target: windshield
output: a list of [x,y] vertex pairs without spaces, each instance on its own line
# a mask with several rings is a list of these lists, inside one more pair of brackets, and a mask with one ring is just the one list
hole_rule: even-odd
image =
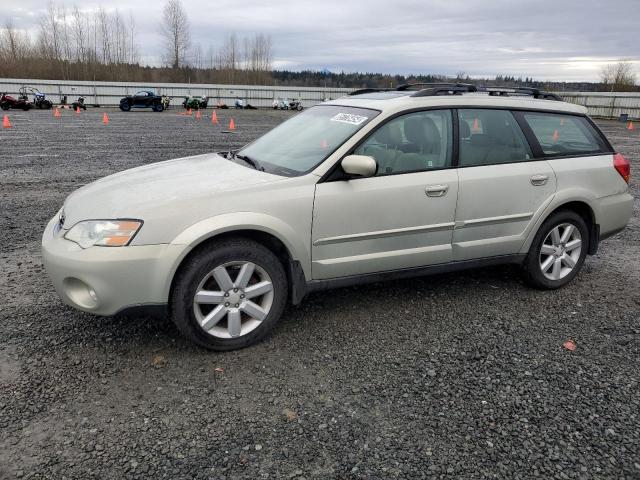
[[380,113],[375,110],[340,106],[320,105],[311,108],[293,117],[242,149],[238,154],[255,160],[268,172],[291,176],[308,172],[323,161],[349,138]]

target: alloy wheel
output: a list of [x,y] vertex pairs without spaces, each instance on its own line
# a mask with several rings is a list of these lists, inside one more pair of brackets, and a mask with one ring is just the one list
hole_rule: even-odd
[[201,328],[210,335],[219,338],[236,338],[247,334],[256,329],[267,316],[273,303],[274,294],[272,280],[264,269],[255,263],[243,261],[227,262],[215,268],[206,275],[197,287],[193,300],[193,308],[196,319]]
[[539,257],[539,262],[540,268],[543,274],[547,279],[555,281],[562,279],[571,273],[574,269],[579,261],[582,248],[582,239],[579,228],[575,225],[571,223],[561,223],[553,228],[547,235],[542,244]]

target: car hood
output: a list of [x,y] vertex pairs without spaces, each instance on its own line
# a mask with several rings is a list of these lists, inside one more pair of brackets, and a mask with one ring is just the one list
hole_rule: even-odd
[[147,216],[167,215],[182,208],[197,207],[197,201],[206,199],[224,192],[247,189],[260,184],[275,182],[287,178],[253,169],[226,159],[218,154],[207,154],[198,156],[160,162],[124,171],[103,178],[74,191],[65,202],[65,228],[69,228],[79,221],[90,219],[138,218],[146,221]]

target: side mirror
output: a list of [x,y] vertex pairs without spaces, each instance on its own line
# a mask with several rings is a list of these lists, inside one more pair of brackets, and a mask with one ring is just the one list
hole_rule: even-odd
[[375,175],[377,170],[377,163],[375,159],[369,156],[361,155],[348,155],[341,162],[341,167],[346,174],[361,177],[370,177]]

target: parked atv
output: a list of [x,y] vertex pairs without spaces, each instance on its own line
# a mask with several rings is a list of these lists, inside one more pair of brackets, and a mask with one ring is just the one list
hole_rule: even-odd
[[194,110],[202,109],[206,109],[208,105],[208,97],[204,96],[192,96],[190,97],[186,97],[182,104],[185,109],[196,109]]
[[291,110],[295,110],[299,111],[303,110],[303,106],[301,100],[292,100],[290,101],[289,102],[289,109]]
[[272,104],[272,108],[278,110],[288,110],[289,108],[289,101],[286,99],[275,99]]
[[16,109],[21,109],[26,111],[32,108],[33,104],[29,102],[27,97],[22,95],[17,99],[4,93],[0,97],[0,106],[3,110]]
[[85,103],[85,99],[83,96],[79,96],[77,100],[72,103],[72,108],[75,112],[78,108],[81,109],[86,110],[87,108],[86,104]]
[[25,85],[20,88],[21,97],[27,98],[29,92],[34,95],[33,106],[42,109],[50,109],[54,106],[50,100],[46,99],[46,95],[38,90],[37,88],[31,87]]
[[127,112],[134,108],[151,108],[156,112],[162,112],[164,108],[162,99],[159,95],[155,95],[152,91],[140,91],[133,95],[128,95],[120,100],[119,108],[123,111]]

